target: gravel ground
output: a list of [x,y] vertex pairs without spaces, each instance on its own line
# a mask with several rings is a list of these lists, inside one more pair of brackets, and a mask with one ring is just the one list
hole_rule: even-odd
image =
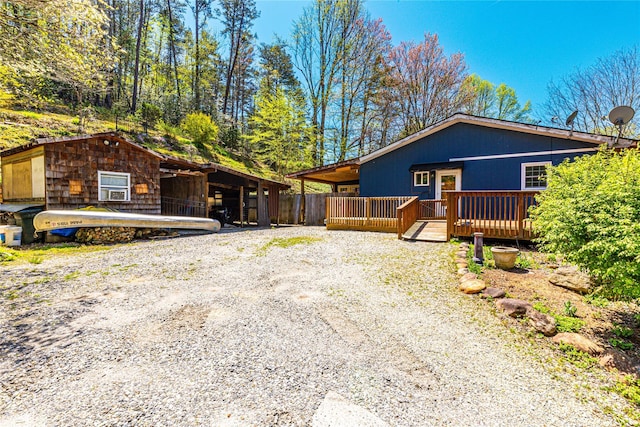
[[[622,406],[619,399],[591,386],[598,402],[584,396],[579,383],[590,380],[553,371],[504,327],[499,318],[480,308],[480,301],[456,291],[451,244],[403,243],[390,234],[327,231],[320,227],[285,227],[133,243],[104,251],[46,258],[43,263],[2,266],[0,309],[0,425],[138,425],[142,426],[197,425],[310,425],[326,396],[339,396],[394,426],[460,425],[601,426],[618,425],[599,408]],[[274,240],[295,238],[312,238],[294,246],[279,247]],[[342,425],[339,412],[333,425]]]

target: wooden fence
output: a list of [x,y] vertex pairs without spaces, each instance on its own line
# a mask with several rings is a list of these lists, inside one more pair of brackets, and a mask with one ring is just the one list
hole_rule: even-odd
[[472,236],[474,232],[482,232],[485,238],[515,239],[532,240],[532,223],[528,214],[529,208],[535,204],[535,195],[539,192],[525,191],[462,191],[447,193],[447,225],[449,236]]
[[[302,194],[281,194],[279,203],[280,211],[279,224],[285,224],[324,225],[326,216],[326,201],[328,197],[340,195],[344,197],[345,193],[313,193],[304,195],[304,205],[302,204]],[[273,217],[272,222],[276,223]]]
[[331,197],[327,199],[326,212],[326,223],[327,229],[335,229],[370,231],[398,232],[398,217],[397,208],[413,198],[409,197]]
[[162,215],[175,216],[182,216],[203,217],[207,217],[206,206],[205,202],[186,200],[162,196],[161,199],[161,211]]

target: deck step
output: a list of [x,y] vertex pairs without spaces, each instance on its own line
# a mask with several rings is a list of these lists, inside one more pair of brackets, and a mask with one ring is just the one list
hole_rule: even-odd
[[447,242],[447,225],[446,221],[436,220],[418,220],[402,236],[404,240],[419,241],[442,242]]

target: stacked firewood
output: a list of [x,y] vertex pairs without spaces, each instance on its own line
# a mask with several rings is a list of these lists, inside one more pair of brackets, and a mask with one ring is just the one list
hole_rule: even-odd
[[134,239],[148,239],[166,237],[170,236],[172,237],[177,235],[177,233],[161,229],[122,227],[96,227],[92,228],[79,228],[75,235],[75,241],[82,243],[98,244],[115,243],[124,243],[132,241]]
[[93,228],[80,228],[76,233],[75,238],[77,242],[97,244],[112,243],[123,243],[132,241],[136,233],[136,228],[128,227],[97,227]]

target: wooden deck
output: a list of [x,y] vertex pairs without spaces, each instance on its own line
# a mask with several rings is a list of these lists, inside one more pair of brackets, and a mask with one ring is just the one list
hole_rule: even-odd
[[448,240],[447,235],[447,225],[446,220],[417,220],[402,236],[403,240],[438,242],[445,242]]
[[529,217],[529,208],[536,204],[535,196],[538,192],[518,191],[453,191],[447,193],[445,200],[420,200],[416,197],[328,197],[326,215],[326,224],[328,229],[356,230],[396,232],[399,239],[411,240],[446,241],[453,236],[470,237],[476,232],[482,232],[486,238],[530,240],[534,237],[532,223]]

